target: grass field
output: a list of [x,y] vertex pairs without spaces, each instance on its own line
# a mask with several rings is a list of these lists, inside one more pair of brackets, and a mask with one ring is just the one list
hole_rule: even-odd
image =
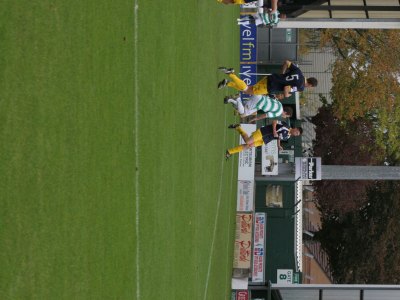
[[234,24],[239,8],[222,6],[213,1],[116,1],[4,0],[0,12],[0,265],[0,299],[229,299],[236,191],[236,165],[234,161],[224,162],[224,150],[238,138],[225,127],[234,121],[231,110],[222,104],[223,92],[216,89],[216,82],[224,77],[215,70],[218,65],[238,66],[238,29]]

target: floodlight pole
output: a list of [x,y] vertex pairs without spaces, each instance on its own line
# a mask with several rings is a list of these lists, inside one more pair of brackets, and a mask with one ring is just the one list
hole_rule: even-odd
[[[400,166],[357,166],[335,165],[321,165],[321,180],[400,180]],[[256,174],[255,179],[257,181],[289,181],[293,182],[296,181],[295,176],[295,169],[293,163],[286,163],[282,164],[278,164],[279,174],[275,176],[267,176]]]
[[396,166],[353,166],[331,165],[321,165],[321,179],[324,180],[400,180],[400,167]]
[[264,76],[268,76],[273,74],[269,73],[256,73],[242,72],[243,73],[239,73],[239,75],[249,75]]

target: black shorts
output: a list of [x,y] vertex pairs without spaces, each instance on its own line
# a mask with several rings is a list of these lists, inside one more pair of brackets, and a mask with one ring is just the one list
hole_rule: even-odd
[[261,133],[263,138],[264,144],[266,144],[270,142],[275,139],[276,139],[273,134],[273,129],[272,125],[268,125],[260,128]]

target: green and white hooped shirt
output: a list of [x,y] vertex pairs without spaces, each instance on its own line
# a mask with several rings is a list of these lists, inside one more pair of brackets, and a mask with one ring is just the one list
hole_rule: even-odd
[[260,100],[256,103],[257,110],[261,110],[265,112],[269,118],[273,118],[281,116],[283,112],[283,107],[280,101],[275,99],[268,96],[261,96]]

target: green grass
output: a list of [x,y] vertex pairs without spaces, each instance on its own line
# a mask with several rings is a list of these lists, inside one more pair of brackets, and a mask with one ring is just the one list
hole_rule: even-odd
[[3,1],[0,13],[0,255],[0,299],[229,299],[236,187],[236,163],[223,161],[224,149],[236,142],[236,136],[224,128],[234,120],[231,111],[221,103],[224,92],[216,90],[216,82],[224,77],[215,71],[218,65],[238,65],[238,29],[233,24],[239,10],[232,7],[224,7],[212,1],[172,1],[159,3],[139,0],[137,21],[134,15],[134,1],[46,1],[11,1]]

